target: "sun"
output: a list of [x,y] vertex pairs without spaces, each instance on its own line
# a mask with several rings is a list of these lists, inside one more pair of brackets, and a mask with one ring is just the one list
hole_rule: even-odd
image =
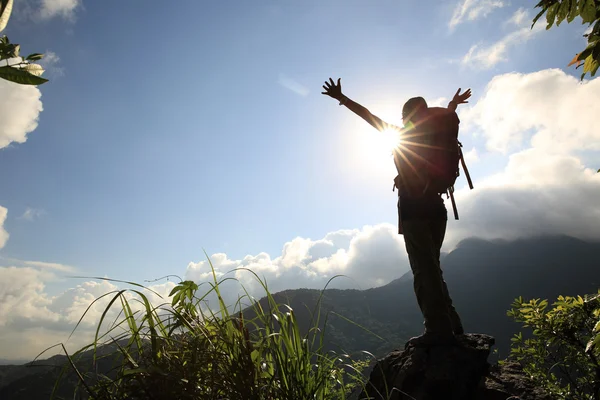
[[369,154],[369,157],[374,163],[376,160],[387,159],[392,155],[393,151],[400,143],[400,131],[392,128],[388,128],[381,131],[371,131],[367,139],[364,143],[365,146],[364,151]]
[[379,141],[378,146],[381,146],[382,149],[390,153],[399,145],[401,132],[398,129],[388,128],[383,130],[380,134],[376,140]]
[[388,185],[397,173],[392,151],[401,144],[402,122],[398,120],[398,114],[395,106],[391,101],[388,105],[382,104],[376,109],[381,110],[379,115],[383,120],[396,125],[384,130],[380,131],[364,121],[356,121],[349,118],[347,124],[342,128],[345,133],[343,143],[340,147],[343,151],[342,161],[354,180],[360,180],[363,184],[367,182],[377,187],[388,189]]
[[395,167],[393,159],[393,149],[400,144],[400,131],[393,129],[387,129],[382,131],[378,131],[370,126],[367,126],[361,129],[356,129],[351,136],[351,156],[353,167],[360,171],[360,175],[366,177],[370,180],[384,179],[386,182],[395,172]]

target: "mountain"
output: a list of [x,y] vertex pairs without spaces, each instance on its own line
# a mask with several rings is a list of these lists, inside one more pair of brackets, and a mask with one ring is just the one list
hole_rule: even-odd
[[[547,298],[551,303],[560,295],[580,295],[596,292],[600,287],[600,242],[588,242],[565,236],[548,236],[511,241],[470,239],[461,242],[456,249],[442,257],[442,268],[453,301],[462,319],[466,331],[490,334],[496,338],[496,347],[502,357],[508,355],[511,336],[521,330],[520,326],[507,317],[506,313],[514,299],[520,296],[526,298]],[[423,333],[422,317],[413,292],[412,273],[408,273],[384,286],[367,290],[325,290],[322,300],[322,313],[335,312],[353,321],[386,339],[382,340],[338,316],[330,315],[328,322],[327,348],[350,352],[367,350],[379,356],[403,345],[407,338]],[[310,326],[310,314],[307,309],[313,310],[320,294],[318,290],[301,289],[284,291],[274,295],[278,302],[286,302],[295,310],[301,325]]]
[[22,359],[4,359],[0,358],[0,365],[21,365],[26,363],[30,360]]
[[[55,383],[63,370],[63,366],[67,365],[68,361],[67,357],[63,355],[56,355],[44,360],[38,360],[22,365],[0,365],[0,400],[45,400],[49,399],[53,390]],[[97,371],[111,377],[113,368],[120,363],[120,358],[113,356],[117,350],[117,344],[113,344],[97,347]],[[73,398],[74,389],[79,379],[70,367],[65,370],[65,374],[56,390],[57,398]],[[82,373],[92,370],[93,350],[88,350],[79,355],[73,362]],[[124,345],[127,341],[120,341],[119,345]],[[76,398],[87,398],[86,396]]]
[[[522,329],[505,314],[513,300],[520,295],[526,298],[547,298],[552,302],[559,295],[580,295],[596,292],[600,286],[599,260],[600,256],[600,243],[584,241],[564,236],[550,236],[510,241],[489,241],[478,239],[468,239],[459,244],[455,250],[443,256],[442,263],[445,278],[456,307],[462,318],[466,331],[487,334],[495,337],[500,358],[508,356],[510,336]],[[325,290],[321,299],[321,323],[327,315],[326,348],[349,353],[366,350],[380,357],[392,350],[401,347],[409,337],[423,333],[422,319],[413,291],[412,277],[409,273],[381,287],[367,290]],[[41,366],[33,368],[23,365],[0,365],[0,400],[28,400],[48,399],[61,367],[67,361],[65,356],[57,356],[38,362]],[[285,302],[293,308],[300,325],[305,330],[312,326],[311,317],[322,291],[310,289],[280,291],[274,296],[279,303]],[[71,398],[76,377],[69,371],[67,383],[61,387],[61,394]],[[91,352],[86,352],[77,364],[84,370],[91,367]],[[105,358],[98,366],[98,372],[109,371],[114,362]],[[383,338],[379,338],[356,325],[360,325]],[[251,318],[252,310],[246,309],[245,315]],[[260,299],[264,307],[267,301]]]

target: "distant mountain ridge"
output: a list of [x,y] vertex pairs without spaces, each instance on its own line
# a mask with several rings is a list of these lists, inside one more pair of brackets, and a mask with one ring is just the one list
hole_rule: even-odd
[[[596,292],[600,287],[600,242],[589,242],[566,236],[543,236],[512,241],[502,240],[491,241],[473,238],[464,240],[453,251],[442,257],[442,269],[455,305],[468,332],[486,333],[496,338],[496,347],[502,356],[507,356],[509,349],[510,339],[521,327],[506,316],[506,312],[515,298],[548,298],[551,304],[559,295],[580,295]],[[333,316],[328,321],[330,332],[327,342],[328,347],[351,352],[365,350],[381,355],[403,344],[409,337],[423,333],[422,317],[414,296],[412,274],[410,272],[384,286],[365,291],[326,289],[323,298],[323,310],[339,313],[383,337],[385,342],[341,319]],[[312,309],[321,291],[315,290],[299,289],[280,292],[275,297],[280,301],[289,300],[293,310]],[[310,318],[304,310],[299,316]]]
[[[600,242],[589,242],[566,236],[546,236],[512,241],[469,239],[463,241],[451,252],[443,256],[442,267],[452,297],[467,331],[487,334],[495,336],[501,359],[508,355],[510,336],[522,329],[505,315],[515,297],[534,298],[546,298],[553,302],[558,295],[580,295],[596,292],[600,286]],[[366,290],[350,290],[326,289],[322,299],[322,319],[329,312],[337,313],[361,325],[385,339],[381,339],[332,313],[328,317],[326,336],[326,347],[351,353],[365,349],[379,357],[391,350],[403,346],[406,339],[422,332],[422,317],[417,305],[413,291],[412,274],[408,273],[384,286]],[[24,366],[0,366],[0,400],[35,400],[48,399],[58,370],[52,367],[30,368]],[[285,290],[274,295],[278,302],[286,302],[293,308],[301,326],[305,329],[311,325],[311,314],[322,291],[311,289]],[[54,356],[51,361],[60,364],[67,362],[64,356]],[[69,395],[69,387],[64,387],[60,394]]]

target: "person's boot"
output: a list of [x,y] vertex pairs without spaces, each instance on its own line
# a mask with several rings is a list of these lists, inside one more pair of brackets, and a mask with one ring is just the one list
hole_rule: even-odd
[[[452,314],[451,317],[452,329],[455,336],[460,336],[465,334],[464,327],[463,329],[462,323],[457,314],[454,319],[453,317],[452,319]],[[425,322],[423,322],[423,325],[425,325]]]

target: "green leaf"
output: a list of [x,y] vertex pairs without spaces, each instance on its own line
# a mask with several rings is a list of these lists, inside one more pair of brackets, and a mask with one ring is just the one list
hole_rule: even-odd
[[13,0],[0,0],[0,31],[2,31],[6,26],[10,17],[12,10],[13,4]]
[[590,55],[585,59],[584,66],[584,73],[589,73],[593,75],[592,72],[594,72],[595,73],[598,68],[598,61],[593,59],[594,58]]
[[171,291],[168,296],[169,297],[173,296],[176,292],[181,290],[181,286],[179,285],[177,286],[175,286]]
[[547,25],[546,29],[548,30],[554,23],[560,4],[561,3],[556,3],[554,4],[548,8],[546,15]]
[[595,45],[596,44],[589,44],[584,51],[580,53],[578,58],[582,61],[589,57],[592,53],[594,51]]
[[539,19],[546,11],[546,9],[542,9],[534,18],[531,27],[532,28]]
[[[593,22],[595,19],[596,14],[596,10],[595,1],[593,0],[585,0],[584,4],[583,2],[583,7],[580,8],[580,14],[582,18],[584,23],[587,22]],[[580,4],[581,6],[581,1]]]
[[28,85],[40,85],[48,81],[48,80],[32,74],[26,71],[11,67],[5,66],[0,68],[0,78],[16,83]]
[[556,26],[559,26],[562,21],[566,18],[568,14],[570,9],[571,0],[563,0],[558,9],[556,20]]
[[0,60],[7,59],[15,58],[19,57],[20,49],[20,45],[16,44],[12,44],[8,43],[10,44],[0,44]]
[[28,55],[26,58],[27,61],[36,61],[41,60],[44,56],[44,54],[38,53],[35,53]]
[[578,7],[577,0],[572,0],[571,3],[568,14],[567,18],[567,22],[570,23],[573,21],[578,14]]
[[174,306],[179,303],[182,293],[182,291],[178,291],[174,297],[173,295],[172,302],[172,306]]
[[600,348],[600,335],[596,335],[595,337],[590,340],[587,344],[585,351],[586,353],[594,349],[595,347],[596,349]]
[[592,77],[595,76],[596,73],[600,65],[600,63],[596,60],[595,60],[589,72]]

